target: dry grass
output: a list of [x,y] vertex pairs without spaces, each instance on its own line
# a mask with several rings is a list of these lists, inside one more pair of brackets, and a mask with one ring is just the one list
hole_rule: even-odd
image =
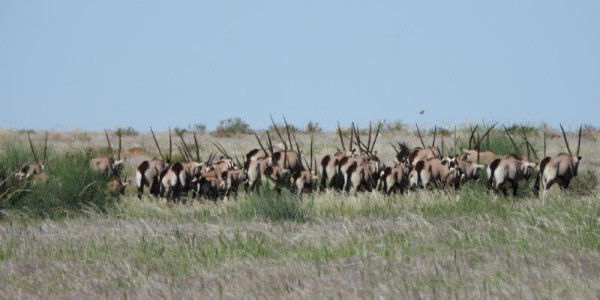
[[[339,298],[590,298],[599,296],[600,262],[600,197],[598,193],[574,197],[554,191],[548,199],[492,197],[482,192],[473,184],[459,192],[421,192],[387,198],[378,194],[344,195],[330,191],[305,197],[294,204],[306,215],[302,220],[273,220],[272,215],[253,211],[261,207],[263,198],[245,195],[216,203],[202,201],[172,206],[146,198],[142,202],[128,195],[106,214],[90,212],[86,215],[58,220],[29,219],[13,211],[0,222],[0,291],[5,298],[34,298],[41,297],[78,298],[106,297],[113,298],[192,298]],[[61,132],[62,140],[50,140],[53,153],[104,146],[104,135],[90,132],[83,138]],[[128,157],[127,166],[130,175],[137,162],[155,153],[151,135],[142,132],[137,136],[124,139],[124,148],[140,147],[146,155]],[[584,159],[581,169],[596,172],[600,161],[597,142],[585,140],[582,144]],[[257,144],[250,135],[233,139],[219,139],[233,154],[241,154]],[[332,151],[338,144],[333,133],[318,133],[317,157]],[[389,163],[394,153],[386,143],[393,136],[385,135],[377,142],[380,155]],[[562,151],[561,141],[557,139],[549,144],[549,155]],[[208,134],[200,137],[204,156],[211,150]],[[397,137],[417,146],[418,137]],[[309,135],[300,135],[298,141],[308,146]],[[159,138],[166,148],[167,134],[160,133]]]

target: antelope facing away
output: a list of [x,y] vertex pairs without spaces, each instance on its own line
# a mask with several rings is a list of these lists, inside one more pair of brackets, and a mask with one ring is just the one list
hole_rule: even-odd
[[169,155],[165,158],[161,150],[152,128],[150,128],[152,135],[161,158],[154,157],[153,159],[144,161],[137,166],[136,171],[136,176],[135,181],[139,200],[142,196],[144,187],[148,187],[151,195],[158,197],[160,193],[160,181],[159,179],[161,174],[170,167],[170,162],[172,155],[172,139],[170,129],[169,132]]
[[579,131],[576,153],[574,156],[571,150],[565,132],[561,123],[560,125],[561,129],[568,152],[568,154],[563,152],[554,157],[546,157],[540,162],[539,173],[534,185],[534,194],[539,196],[539,189],[543,188],[543,197],[545,197],[549,188],[555,183],[563,190],[568,188],[572,179],[578,175],[578,167],[582,158],[580,155],[580,146],[582,130],[581,125]]
[[47,143],[48,137],[47,132],[45,133],[44,152],[43,160],[41,163],[38,159],[33,146],[29,133],[27,134],[32,154],[34,158],[34,162],[28,164],[22,167],[15,175],[16,179],[22,180],[34,176],[40,177],[40,180],[44,180],[45,176],[43,174],[46,165],[47,157]]
[[116,132],[119,138],[118,151],[116,161],[114,157],[114,152],[111,146],[110,140],[107,132],[105,129],[105,134],[108,145],[108,148],[111,153],[111,157],[105,156],[96,157],[91,159],[91,164],[92,170],[96,171],[109,177],[113,176],[118,177],[122,168],[123,168],[124,163],[121,159],[121,141],[122,135],[120,130]]

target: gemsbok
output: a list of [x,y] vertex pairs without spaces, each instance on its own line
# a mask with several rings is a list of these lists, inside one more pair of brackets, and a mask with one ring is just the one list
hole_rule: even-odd
[[157,198],[160,194],[160,175],[170,167],[170,162],[172,155],[172,141],[171,132],[169,129],[169,154],[166,158],[162,152],[153,130],[150,128],[153,138],[161,158],[154,157],[153,159],[144,161],[137,166],[135,181],[139,200],[142,197],[144,186],[149,188],[150,194]]
[[105,129],[105,134],[111,156],[104,156],[96,157],[91,159],[91,166],[92,170],[96,171],[109,177],[119,177],[120,172],[124,165],[124,161],[121,158],[121,147],[122,133],[120,129],[116,133],[119,139],[117,156],[115,160],[115,155],[113,150],[111,146],[110,139],[106,130]]
[[44,181],[46,176],[42,175],[46,166],[47,160],[47,147],[48,135],[46,131],[45,135],[44,150],[44,154],[42,162],[39,161],[35,152],[29,133],[27,135],[30,146],[34,160],[34,162],[28,164],[22,167],[19,171],[15,173],[15,177],[20,180],[28,178],[32,176],[36,177],[40,177],[40,181]]
[[579,164],[582,158],[580,155],[580,147],[582,131],[582,127],[580,126],[578,137],[577,148],[574,156],[571,150],[563,126],[560,124],[561,129],[568,153],[560,153],[554,157],[546,157],[540,162],[539,169],[539,173],[536,179],[533,190],[535,195],[539,195],[540,187],[543,191],[543,197],[545,197],[549,188],[555,183],[563,190],[568,188],[572,179],[578,175],[578,170]]

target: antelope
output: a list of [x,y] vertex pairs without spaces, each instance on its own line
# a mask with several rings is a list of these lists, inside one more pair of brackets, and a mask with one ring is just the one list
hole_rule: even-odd
[[47,162],[47,144],[48,136],[46,131],[45,135],[44,150],[44,154],[42,162],[39,161],[36,154],[30,137],[30,133],[27,134],[28,139],[34,160],[34,162],[28,164],[22,167],[19,171],[15,173],[15,177],[19,180],[26,179],[33,176],[39,180],[35,181],[45,181],[45,175],[43,175],[44,170]]
[[461,175],[460,182],[461,185],[465,183],[469,180],[479,181],[480,177],[480,172],[487,167],[482,164],[477,164],[473,162],[464,159],[457,155],[447,160],[451,163],[450,166],[455,168],[460,171]]
[[[273,162],[271,155],[272,155],[272,149],[269,149],[268,156],[264,157],[252,157],[244,162],[244,171],[246,175],[247,181],[247,188],[249,191],[258,190],[261,178],[261,174],[263,174],[268,167],[272,166]],[[255,132],[254,134],[263,152],[267,153],[260,140]],[[270,141],[270,136],[267,130],[267,136]]]
[[405,163],[401,162],[397,162],[394,167],[388,167],[383,170],[380,174],[380,178],[379,189],[388,195],[395,190],[399,190],[401,194],[404,193],[407,183],[407,168]]
[[449,185],[453,185],[456,187],[461,176],[455,176],[456,169],[454,167],[450,167],[449,161],[435,157],[424,161],[422,160],[417,162],[411,169],[408,176],[409,180],[409,188],[415,188],[420,186],[425,188],[430,187],[434,184],[444,187]]
[[520,160],[518,156],[512,155],[508,155],[507,157],[495,160],[487,167],[488,179],[488,185],[496,194],[500,189],[506,197],[507,193],[507,188],[510,187],[513,189],[513,196],[516,196],[520,180],[523,179],[529,181],[536,164]]
[[361,151],[360,155],[350,158],[346,157],[340,161],[340,171],[344,178],[344,191],[356,191],[362,187],[371,192],[375,186],[379,178],[380,172],[385,166],[376,155],[376,151],[373,150],[375,144],[381,128],[381,124],[378,124],[376,135],[371,145],[371,139],[372,127],[370,122],[368,142],[366,146],[361,142],[358,127],[354,127],[357,145]]
[[350,157],[354,157],[355,152],[352,148],[352,143],[354,130],[351,131],[351,136],[350,140],[349,151],[345,147],[341,129],[338,122],[338,133],[341,141],[342,151],[338,148],[336,153],[332,155],[327,155],[321,160],[321,164],[322,170],[320,187],[321,191],[328,187],[333,187],[335,186],[340,187],[344,185],[340,181],[341,177],[338,171],[338,165],[343,158]]
[[144,186],[149,187],[151,195],[158,197],[160,193],[160,177],[163,172],[169,169],[172,155],[172,141],[171,132],[169,129],[169,153],[168,157],[164,157],[152,128],[150,128],[153,138],[161,158],[154,157],[153,159],[144,161],[137,166],[135,181],[138,193],[138,198],[141,199],[143,192]]
[[215,200],[219,197],[225,195],[227,191],[227,182],[226,182],[228,174],[224,174],[225,178],[221,177],[213,168],[210,168],[205,170],[201,176],[193,179],[196,183],[196,187],[198,195],[206,198]]
[[561,123],[560,125],[561,129],[568,152],[568,154],[563,152],[554,157],[545,157],[540,163],[539,172],[534,185],[534,194],[538,197],[540,186],[543,190],[543,197],[545,197],[549,188],[555,183],[563,190],[567,189],[572,179],[577,176],[579,163],[582,158],[580,155],[580,146],[582,130],[581,125],[579,131],[576,153],[574,156],[571,150],[565,132]]
[[122,181],[117,178],[114,178],[109,181],[108,184],[109,191],[115,194],[124,195],[124,194],[126,187],[131,183],[127,180],[127,176],[123,181]]
[[[465,149],[463,148],[462,152],[463,154],[462,159],[466,161],[472,162],[476,162],[478,164],[483,163],[484,165],[488,165],[496,159],[496,154],[490,151],[481,151],[481,143],[487,136],[488,138],[491,131],[497,124],[496,123],[490,126],[483,136],[479,137],[479,133],[477,129],[479,125],[475,126],[475,128],[471,130],[469,141],[469,149]],[[473,149],[471,148],[472,144],[472,140],[476,142]],[[476,140],[474,135],[477,130],[478,136]]]
[[[535,151],[527,139],[524,129],[523,132],[523,137],[526,143],[527,151],[527,157],[520,156],[517,154],[509,154],[503,158],[494,160],[487,168],[488,178],[488,186],[496,193],[498,193],[500,189],[506,197],[507,193],[507,188],[511,187],[513,191],[513,196],[517,195],[518,188],[520,179],[524,179],[528,182],[530,181],[534,168],[538,165],[535,163],[529,162],[530,152],[530,148],[535,152]],[[512,144],[515,149],[516,153],[520,152],[509,131],[504,126],[504,131],[508,136]]]
[[104,156],[96,157],[91,159],[91,166],[92,170],[96,171],[109,177],[119,177],[120,172],[124,165],[124,161],[121,158],[121,143],[122,135],[120,130],[117,131],[117,135],[119,139],[117,158],[115,161],[114,156],[114,152],[111,146],[110,140],[107,132],[105,129],[105,134],[108,145],[108,148],[111,153],[112,157]]
[[304,168],[302,171],[298,171],[292,174],[292,179],[291,177],[292,184],[296,189],[297,194],[301,195],[303,192],[313,190],[314,186],[318,179],[318,177],[316,174],[316,170],[313,169],[313,159],[315,163],[314,165],[316,168],[316,160],[313,156],[313,148],[314,138],[315,137],[311,136],[310,147],[310,155],[309,162],[305,161],[306,165],[308,169]]
[[[271,115],[271,120],[276,131],[284,146],[283,151],[275,152],[271,152],[272,161],[273,165],[276,165],[285,170],[290,171],[284,173],[293,173],[302,170],[301,153],[300,155],[301,150],[297,147],[296,152],[293,147],[289,125],[284,117],[285,128],[286,130],[288,141],[286,142],[273,119]],[[270,148],[274,148],[269,140]]]
[[229,171],[225,174],[226,178],[225,182],[226,184],[226,191],[225,196],[229,196],[232,192],[236,196],[240,185],[244,184],[247,180],[247,173],[243,170],[237,169],[239,170],[231,170]]
[[399,153],[406,153],[407,148],[406,144],[399,144],[401,150],[397,153],[397,157],[399,161],[406,159],[408,166],[410,167],[414,165],[419,161],[425,161],[431,158],[441,158],[440,151],[435,145],[435,141],[437,130],[437,125],[435,131],[432,143],[429,147],[425,146],[420,130],[416,123],[417,130],[422,146],[423,147],[417,147],[409,150],[409,154],[406,158]]
[[167,169],[163,173],[160,179],[160,194],[168,200],[178,199],[185,190],[186,186],[184,185],[191,179],[185,169],[182,163],[177,162],[172,165]]

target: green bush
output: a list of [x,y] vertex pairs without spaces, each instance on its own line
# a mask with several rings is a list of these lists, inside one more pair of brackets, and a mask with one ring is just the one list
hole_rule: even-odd
[[225,120],[221,120],[220,123],[215,130],[211,134],[216,137],[229,137],[238,134],[251,134],[252,131],[249,125],[239,117],[234,118],[230,118]]
[[260,195],[256,194],[248,194],[244,197],[240,206],[239,213],[241,218],[248,219],[259,217],[265,218],[274,221],[282,221],[289,220],[299,222],[305,222],[311,219],[311,212],[310,207],[304,206],[298,198],[286,190],[282,191],[279,195],[276,191],[265,189]]
[[569,187],[567,191],[569,195],[578,196],[584,196],[593,194],[597,190],[598,186],[598,176],[593,170],[587,170],[583,172],[579,172],[578,176],[574,178],[571,182]]
[[4,142],[0,157],[0,180],[4,183],[0,187],[0,212],[15,212],[33,217],[37,216],[53,218],[71,215],[90,209],[103,212],[117,201],[118,197],[110,193],[107,185],[108,179],[90,169],[90,157],[82,153],[65,155],[60,157],[51,158],[48,162],[45,171],[48,180],[36,182],[32,177],[19,182],[14,176],[14,172],[30,161],[25,158],[27,151],[22,146]]
[[321,126],[320,126],[318,122],[309,121],[306,126],[305,131],[305,133],[321,133],[323,130]]

